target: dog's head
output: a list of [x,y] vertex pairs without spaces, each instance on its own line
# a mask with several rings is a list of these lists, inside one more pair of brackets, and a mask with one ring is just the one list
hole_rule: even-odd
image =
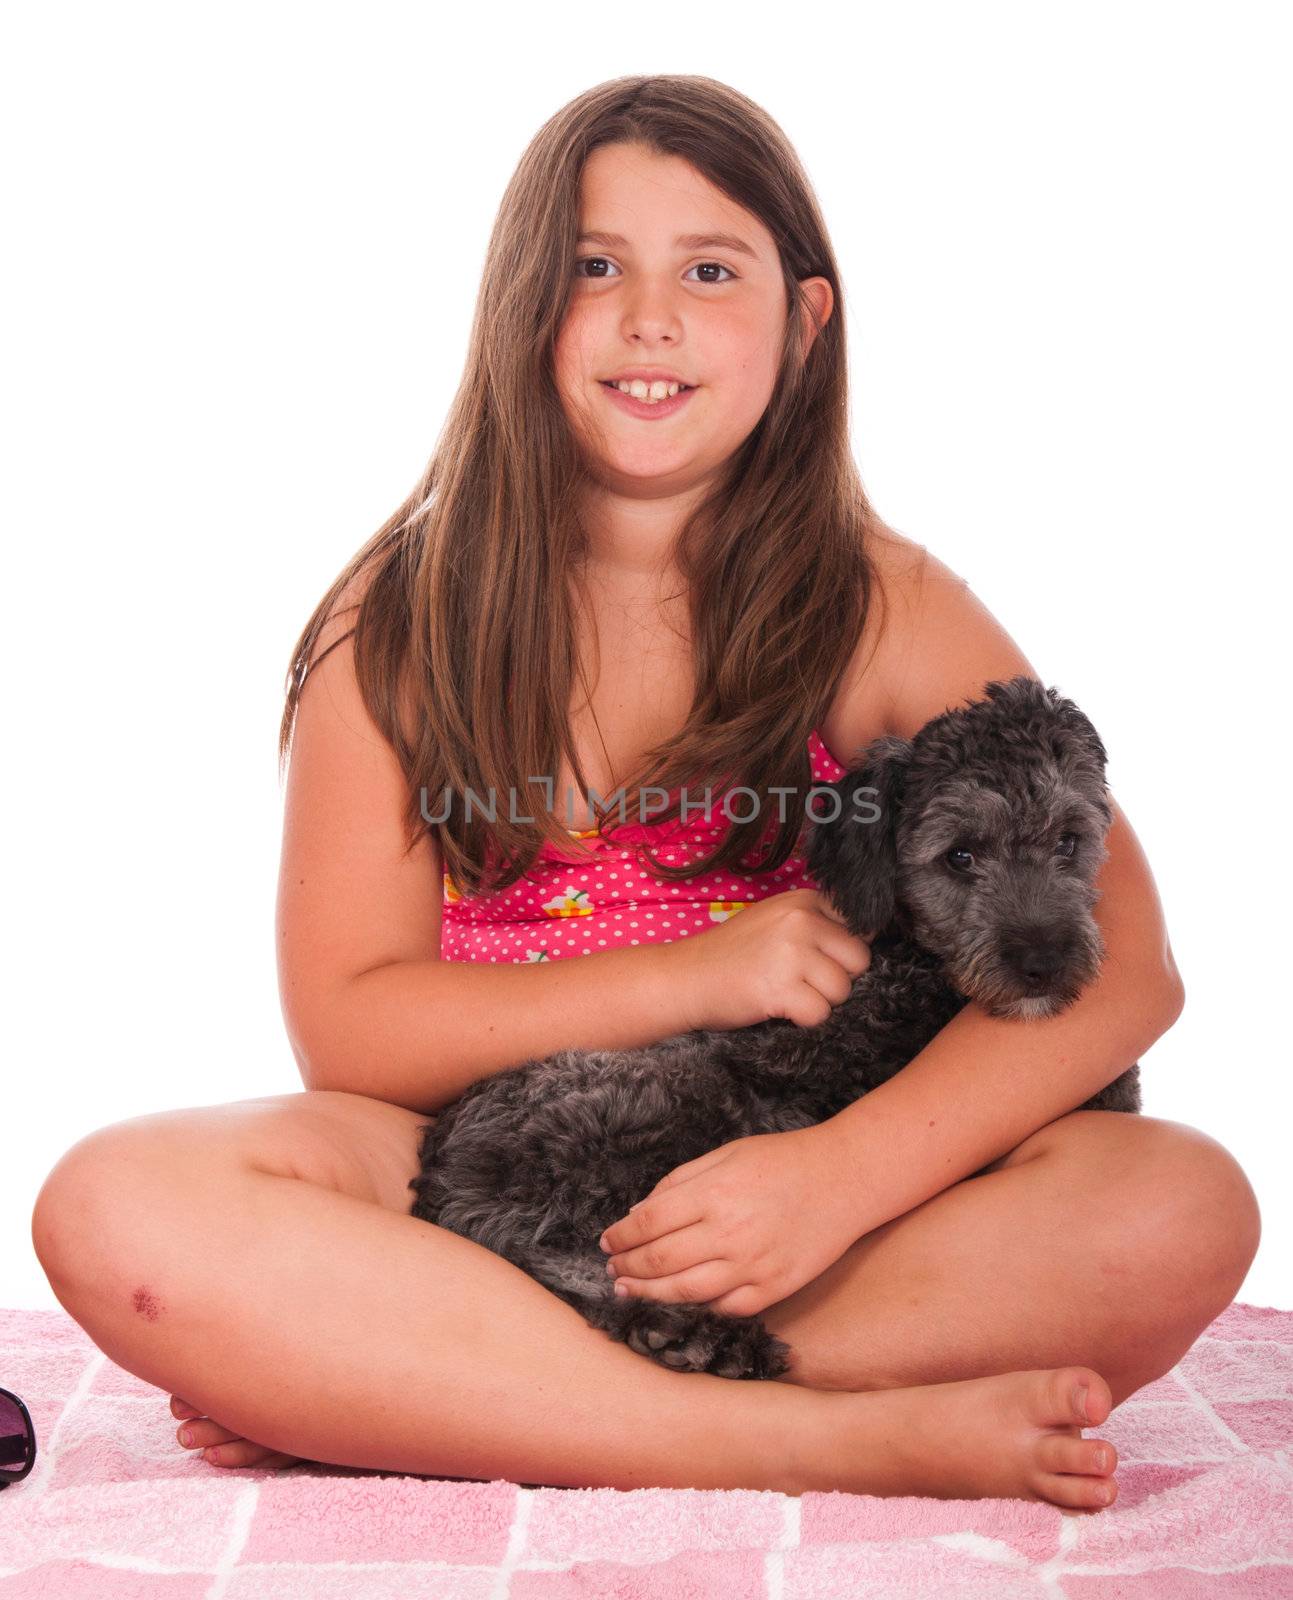
[[1106,751],[1091,722],[1072,702],[1027,676],[986,684],[985,698],[932,719],[910,740],[888,735],[867,746],[858,765],[831,786],[840,794],[838,815],[819,789],[806,859],[809,871],[856,935],[893,928],[941,958],[953,986],[994,1015],[1019,1018],[1052,1016],[1073,1002],[1097,973],[1104,947],[1092,911],[1099,896],[1093,881],[1107,855],[1104,840],[1112,819],[1105,781]]

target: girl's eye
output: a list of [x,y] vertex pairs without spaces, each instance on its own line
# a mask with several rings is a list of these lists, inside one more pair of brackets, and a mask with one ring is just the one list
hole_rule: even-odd
[[[722,264],[715,262],[703,262],[697,264],[697,266],[688,270],[697,270],[701,268],[714,267],[718,269],[718,271],[728,273],[730,279],[736,276],[732,271]],[[711,278],[707,278],[699,281],[710,283],[725,281]]]
[[[576,262],[576,272],[578,276],[596,279],[606,277],[604,272],[586,273],[578,270],[586,265],[595,264],[602,266],[615,266],[608,258],[595,256],[578,258]],[[719,272],[726,272],[730,278],[735,278],[736,274],[724,265],[716,262],[702,262],[687,270],[692,271],[702,268],[717,268]],[[710,277],[698,280],[705,283],[719,283],[727,280]]]

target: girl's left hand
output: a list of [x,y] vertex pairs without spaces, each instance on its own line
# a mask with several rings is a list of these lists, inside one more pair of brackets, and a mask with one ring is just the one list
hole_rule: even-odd
[[830,1267],[860,1235],[857,1180],[824,1124],[808,1128],[739,1138],[673,1170],[601,1237],[616,1270],[616,1285],[625,1284],[630,1295],[666,1302],[709,1302],[713,1309],[729,1315],[754,1315],[791,1294]]

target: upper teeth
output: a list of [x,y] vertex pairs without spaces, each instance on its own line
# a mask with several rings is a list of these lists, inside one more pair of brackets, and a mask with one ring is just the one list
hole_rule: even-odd
[[638,399],[654,403],[668,396],[672,397],[678,393],[681,386],[678,382],[667,382],[663,380],[654,380],[650,384],[640,379],[629,380],[618,380],[615,386],[622,392],[627,393]]

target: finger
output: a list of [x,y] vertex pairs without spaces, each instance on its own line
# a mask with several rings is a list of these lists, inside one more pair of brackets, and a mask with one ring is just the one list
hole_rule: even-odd
[[[726,1154],[728,1145],[720,1145],[674,1168],[656,1185],[651,1194],[660,1193],[663,1187],[671,1186],[674,1182],[693,1176],[709,1167]],[[651,1195],[647,1195],[642,1201],[636,1202],[639,1207]]]
[[[859,940],[869,948],[879,930],[863,930],[859,936],[850,932],[848,918],[838,910],[830,899],[823,892],[819,897],[818,909],[833,925],[823,934],[829,948],[833,954],[838,947],[851,952],[854,960],[863,959],[858,950]],[[838,942],[837,929],[843,930],[842,947]]]
[[833,1010],[831,1002],[811,983],[805,979],[800,979],[795,984],[783,1004],[783,1009],[777,1013],[802,1028],[819,1026],[828,1020]]
[[646,1244],[612,1257],[607,1263],[607,1275],[616,1281],[631,1280],[656,1283],[669,1277],[681,1274],[702,1263],[723,1259],[723,1252],[714,1232],[701,1218]]
[[644,1244],[610,1256],[606,1265],[608,1277],[655,1279],[684,1270],[695,1263],[718,1257],[714,1237],[701,1216],[693,1221]]
[[716,1259],[701,1263],[669,1276],[644,1280],[617,1280],[616,1293],[620,1299],[631,1298],[646,1299],[663,1303],[685,1303],[710,1301],[735,1287],[739,1272],[732,1262]]
[[842,1004],[851,994],[853,979],[849,971],[841,967],[839,962],[826,953],[818,951],[812,953],[806,961],[805,978],[832,1007]]
[[845,919],[835,906],[833,901],[824,890],[810,891],[813,895],[812,905],[822,914],[841,924],[845,924]]
[[819,948],[832,958],[853,978],[869,970],[872,958],[871,945],[874,935],[869,933],[859,936],[846,931],[831,930],[822,940]]
[[773,1297],[756,1285],[746,1283],[710,1302],[712,1309],[722,1314],[733,1316],[755,1316],[773,1302]]
[[606,1230],[599,1241],[601,1248],[612,1255],[632,1249],[699,1220],[700,1213],[696,1200],[688,1200],[686,1195],[687,1181],[682,1182],[650,1195],[626,1216]]

